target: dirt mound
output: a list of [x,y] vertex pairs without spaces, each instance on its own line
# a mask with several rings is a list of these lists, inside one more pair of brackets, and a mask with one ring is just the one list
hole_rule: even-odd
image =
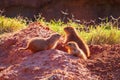
[[46,27],[43,27],[41,24],[37,23],[32,23],[28,26],[29,27],[18,32],[12,33],[7,34],[2,36],[1,38],[0,36],[0,58],[1,58],[0,62],[4,60],[9,60],[7,59],[12,60],[8,57],[12,57],[13,61],[15,62],[13,58],[16,54],[16,56],[21,56],[23,57],[28,55],[28,53],[32,54],[31,53],[27,51],[23,52],[25,51],[20,52],[17,50],[21,47],[26,47],[27,43],[27,41],[31,38],[35,37],[46,38],[50,36],[50,35],[54,32],[48,29],[50,28]]
[[[30,80],[28,79],[34,80],[38,79],[45,80],[43,79],[54,78],[55,75],[58,79],[55,79],[56,80],[69,80],[73,79],[74,80],[86,80],[86,79],[88,80],[92,78],[96,79],[91,75],[90,71],[81,64],[80,61],[83,61],[78,58],[70,55],[64,52],[57,50],[45,50],[47,51],[42,51],[35,54],[29,55],[31,56],[24,57],[24,60],[19,64],[14,65],[7,68],[6,70],[2,71],[2,75],[1,73],[3,79],[6,79],[7,78],[11,80],[15,79],[16,80]],[[53,80],[55,80],[53,79],[51,79]]]
[[103,46],[97,45],[92,45],[90,46],[91,52],[93,52],[92,56],[91,57],[87,62],[86,64],[85,64],[88,69],[93,73],[91,74],[95,74],[101,77],[98,78],[101,80],[101,79],[108,80],[119,80],[120,78],[119,73],[120,75],[120,44],[115,44],[117,45],[101,45]]
[[38,23],[33,23],[29,25],[28,28],[22,30],[18,32],[6,34],[5,36],[0,37],[0,80],[102,80],[119,80],[120,78],[119,73],[120,75],[120,44],[112,45],[90,45],[91,57],[86,61],[83,60],[68,54],[66,52],[55,49],[53,50],[49,50],[41,51],[36,53],[32,53],[32,52],[28,50],[21,51],[17,50],[21,47],[25,47],[29,39],[35,37],[46,38],[50,36],[50,34],[54,33],[56,33],[52,31],[47,27],[45,27]]

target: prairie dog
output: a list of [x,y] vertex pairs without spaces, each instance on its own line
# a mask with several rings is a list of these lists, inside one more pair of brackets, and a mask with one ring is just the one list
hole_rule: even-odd
[[84,52],[80,49],[77,43],[73,41],[69,41],[71,42],[67,42],[65,45],[65,46],[68,50],[68,53],[73,55],[76,56],[77,56],[84,59],[85,61],[87,58],[87,57]]
[[44,50],[53,49],[55,48],[59,40],[60,36],[59,34],[55,33],[56,34],[52,34],[49,38],[46,39],[42,38],[32,38],[32,39],[28,41],[26,48],[21,48],[18,50],[27,50],[28,49],[32,51],[32,52],[36,52]]
[[79,37],[76,30],[72,27],[65,27],[64,30],[66,34],[65,37],[65,43],[69,42],[70,41],[74,41],[78,44],[79,48],[83,50],[83,52],[88,56],[86,57],[90,57],[90,51],[88,46],[81,37]]

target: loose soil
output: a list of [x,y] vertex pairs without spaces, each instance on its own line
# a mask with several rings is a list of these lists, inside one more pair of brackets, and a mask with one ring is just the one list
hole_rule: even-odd
[[[39,23],[31,23],[28,27],[28,28],[21,30],[17,32],[12,33],[8,33],[0,37],[0,80],[120,80],[120,44],[110,45],[105,44],[103,45],[89,45],[89,46],[91,53],[91,57],[87,60],[85,61],[77,57],[71,55],[61,49],[60,50],[56,49],[50,50],[41,51],[36,53],[33,53],[29,50],[18,50],[19,48],[24,47],[26,46],[29,39],[35,37],[45,38],[49,37],[52,33],[56,33],[55,32],[50,30],[47,26],[44,26]],[[64,38],[61,38],[60,41],[64,40]]]

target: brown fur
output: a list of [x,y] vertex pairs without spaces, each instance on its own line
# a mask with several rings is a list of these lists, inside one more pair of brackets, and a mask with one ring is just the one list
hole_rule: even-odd
[[60,42],[59,41],[56,47],[56,49],[66,52],[67,52],[67,50],[64,45],[66,45],[64,43]]
[[27,50],[28,49],[32,51],[32,52],[36,52],[44,50],[53,49],[55,48],[59,40],[60,36],[59,34],[53,34],[48,38],[47,39],[41,38],[43,39],[39,38],[34,38],[28,41],[27,46],[26,48],[21,48],[18,50]]
[[87,58],[87,57],[83,51],[84,50],[80,49],[77,43],[73,41],[69,41],[71,42],[67,42],[65,46],[68,50],[69,55],[70,54],[74,54],[72,55],[77,56],[84,59],[85,61]]
[[65,27],[64,30],[66,34],[65,36],[66,38],[65,39],[65,43],[69,42],[70,41],[74,41],[78,44],[79,48],[83,50],[83,52],[88,56],[86,57],[90,57],[90,51],[88,46],[81,37],[79,37],[76,31],[73,27]]

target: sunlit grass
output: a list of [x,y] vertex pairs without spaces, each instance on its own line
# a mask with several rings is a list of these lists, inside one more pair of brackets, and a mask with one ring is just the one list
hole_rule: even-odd
[[9,18],[4,16],[0,16],[0,34],[7,32],[11,32],[22,29],[26,27],[26,21],[24,19],[16,18]]
[[35,20],[40,23],[44,26],[47,26],[52,30],[61,34],[64,34],[63,29],[66,25],[67,27],[67,24],[66,24],[60,20],[56,21],[57,20],[52,20],[48,22],[44,19],[46,18],[40,17],[39,17]]
[[119,30],[115,28],[109,29],[105,29],[104,25],[103,27],[97,26],[97,28],[95,29],[92,28],[92,30],[91,28],[89,33],[81,32],[80,33],[81,36],[85,39],[88,44],[115,44],[120,43],[120,31]]
[[95,29],[91,29],[90,33],[91,35],[90,41],[89,39],[88,42],[90,44],[113,44],[120,43],[120,37],[119,39],[120,35],[120,29],[119,31],[116,27],[112,27],[112,25],[109,29],[107,26],[107,28],[104,26],[97,26],[97,28]]
[[[102,22],[98,25],[91,25],[87,26],[83,24],[79,24],[70,20],[69,22],[65,23],[60,20],[56,21],[57,20],[52,20],[48,22],[45,20],[46,19],[40,16],[37,16],[39,17],[35,19],[35,22],[38,22],[44,26],[47,26],[52,30],[61,34],[61,35],[65,35],[65,33],[63,29],[65,28],[63,27],[70,26],[74,27],[77,31],[80,37],[81,37],[87,42],[85,43],[92,44],[115,44],[120,43],[120,30],[118,30],[117,26],[112,23],[108,21],[104,22]],[[26,20],[19,18],[9,18],[4,16],[0,16],[0,34],[7,32],[11,32],[25,28],[27,26],[26,21]],[[85,29],[86,27],[90,29],[87,32]]]
[[[89,32],[85,31],[84,29],[86,26],[87,25],[80,24],[70,21],[67,23],[62,22],[61,20],[55,21],[56,20],[52,20],[49,22],[45,21],[44,25],[46,25],[52,30],[64,35],[64,33],[63,28],[67,26],[71,26],[77,29],[77,31],[80,37],[81,37],[89,44],[115,44],[120,43],[120,30],[118,30],[118,29],[115,25],[114,27],[112,23],[107,21],[107,22],[99,24],[100,25],[93,25],[87,26],[89,28]],[[42,23],[44,22],[42,19]],[[39,21],[40,23],[40,20]]]

